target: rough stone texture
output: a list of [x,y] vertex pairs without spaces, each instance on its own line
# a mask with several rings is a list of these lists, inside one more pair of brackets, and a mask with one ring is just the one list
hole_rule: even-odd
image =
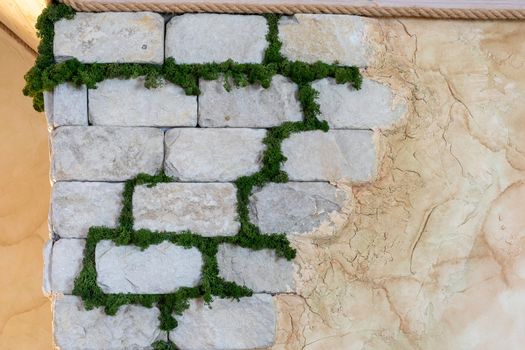
[[198,63],[223,62],[230,59],[239,63],[261,63],[267,46],[266,35],[268,29],[265,17],[259,16],[212,14],[186,14],[173,17],[166,26],[166,57],[173,57],[177,63]]
[[151,128],[128,128],[91,126],[87,127],[78,127],[72,126],[58,128],[52,133],[51,146],[52,151],[51,176],[53,181],[67,180],[110,181],[120,181],[129,179],[140,173],[154,174],[160,170],[163,160],[163,134],[162,130]]
[[97,270],[97,283],[105,293],[159,294],[172,293],[181,287],[194,287],[200,282],[203,262],[201,254],[196,248],[187,249],[166,241],[159,244],[150,246],[144,250],[134,246],[116,246],[114,242],[107,240],[103,240],[96,245],[95,258]]
[[46,242],[43,248],[43,263],[42,286],[42,291],[44,295],[49,297],[52,293],[51,280],[51,262],[52,256],[53,240],[49,238]]
[[331,128],[336,129],[366,129],[385,128],[397,121],[406,111],[406,106],[401,104],[394,107],[393,102],[393,95],[390,88],[373,80],[367,79],[363,79],[361,90],[355,90],[348,84],[337,84],[333,78],[318,80],[311,85],[319,92],[319,96],[318,101],[321,111],[320,119],[327,120]]
[[84,307],[81,299],[75,296],[56,296],[54,303],[53,323],[54,327],[54,337],[57,346],[64,350],[85,350],[106,349],[110,350],[125,349],[136,350],[151,349],[150,345],[157,340],[167,340],[166,333],[159,329],[160,323],[158,317],[160,313],[156,307],[146,308],[141,306],[129,305],[121,306],[115,316],[109,316],[104,313],[103,308],[97,308],[87,311]]
[[272,80],[271,86],[267,89],[257,85],[251,85],[241,88],[233,87],[229,93],[224,87],[224,78],[210,81],[200,80],[201,95],[199,97],[199,126],[204,127],[270,127],[277,126],[286,121],[301,121],[303,117],[299,102],[297,100],[297,85],[283,76],[275,75]]
[[217,258],[220,276],[226,280],[231,281],[249,288],[256,293],[274,293],[293,292],[295,287],[294,278],[294,270],[292,262],[276,256],[275,251],[267,249],[257,251],[228,244],[221,244],[218,249]]
[[74,280],[80,272],[82,268],[82,263],[84,255],[85,240],[81,239],[60,239],[53,244],[51,259],[51,288],[52,292],[56,293],[71,294],[74,286]]
[[54,91],[44,93],[44,99],[46,115],[49,129],[52,129],[60,126],[69,125],[76,125],[80,126],[84,125],[88,125],[87,106],[87,88],[83,85],[78,87],[70,83],[64,83],[55,87]]
[[121,183],[74,182],[56,182],[52,188],[51,203],[49,217],[50,224],[52,232],[63,238],[86,238],[88,231],[91,226],[97,226],[116,227],[122,206],[122,193],[125,186]]
[[174,232],[190,230],[203,236],[236,235],[240,225],[237,220],[236,203],[236,188],[230,183],[216,183],[212,184],[202,183],[160,183],[153,187],[137,186],[133,196],[134,229],[144,228],[159,231],[170,231]]
[[307,14],[297,14],[291,17],[282,17],[279,23],[279,36],[282,43],[282,55],[292,60],[297,60],[312,63],[319,61],[327,63],[336,63],[344,65],[353,65],[361,67],[369,64],[370,45],[367,39],[367,28],[371,20],[362,17],[345,15]]
[[173,129],[166,132],[165,142],[166,146],[165,166],[167,174],[182,181],[233,181],[241,176],[253,174],[259,170],[262,156],[265,147],[262,142],[266,134],[266,130],[256,129]]
[[55,23],[54,54],[57,61],[63,61],[67,59],[74,58],[86,63],[111,63],[115,62],[122,63],[130,62],[141,63],[151,63],[162,64],[164,57],[164,19],[160,14],[144,12],[130,13],[113,13],[109,12],[101,13],[84,13],[78,12],[72,20],[63,19]]
[[263,233],[276,233],[281,232],[289,234],[296,234],[307,233],[317,228],[324,222],[329,220],[331,214],[341,210],[347,200],[347,193],[327,183],[296,183],[291,182],[282,184],[272,183],[255,190],[250,198],[249,212],[250,216],[250,221],[259,227]]
[[282,150],[287,159],[282,168],[289,176],[291,181],[339,181],[364,182],[372,180],[376,171],[376,153],[372,132],[361,130],[332,130],[328,132],[314,131],[293,134],[282,142]]
[[267,348],[273,345],[275,336],[275,311],[272,296],[264,294],[256,294],[251,297],[243,297],[239,301],[227,299],[216,299],[208,306],[201,300],[191,300],[189,309],[184,312],[182,316],[174,315],[178,322],[178,327],[169,334],[170,339],[181,348],[187,350],[207,350],[226,349],[230,350],[261,349]]
[[134,79],[125,80],[117,79],[109,79],[98,83],[96,89],[89,90],[89,120],[94,125],[133,126],[158,126],[162,127],[177,126],[197,126],[197,96],[186,96],[183,89],[169,82],[165,82],[161,87],[147,89],[144,85],[144,77]]

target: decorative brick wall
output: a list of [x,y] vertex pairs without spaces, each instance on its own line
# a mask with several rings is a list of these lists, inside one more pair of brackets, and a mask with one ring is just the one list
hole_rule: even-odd
[[[51,176],[53,187],[49,220],[52,238],[46,249],[46,291],[54,296],[54,331],[56,344],[62,349],[144,349],[173,343],[181,349],[251,349],[272,348],[275,338],[277,316],[273,296],[280,293],[297,293],[293,260],[287,260],[278,250],[262,246],[252,250],[238,236],[241,226],[237,180],[261,172],[269,132],[286,122],[301,122],[304,117],[297,84],[289,78],[276,74],[267,89],[258,84],[226,88],[228,78],[221,75],[214,80],[199,80],[199,96],[187,95],[183,88],[167,81],[154,88],[145,88],[146,77],[103,80],[94,88],[63,83],[44,96],[51,137]],[[319,93],[320,119],[328,122],[329,131],[313,130],[293,133],[284,139],[280,147],[285,158],[279,169],[287,173],[289,182],[272,182],[252,188],[247,209],[250,223],[258,227],[261,236],[275,234],[304,235],[319,228],[351,201],[351,192],[337,185],[373,181],[378,169],[374,130],[391,124],[403,115],[403,108],[392,109],[393,96],[389,88],[365,77],[360,91],[329,77],[314,81],[311,85]],[[268,45],[268,24],[263,16],[192,14],[171,17],[153,13],[77,13],[73,19],[62,19],[55,24],[54,54],[58,63],[74,57],[84,63],[120,63],[162,64],[170,56],[178,63],[200,64],[230,60],[240,63],[262,64]],[[364,67],[367,63],[366,19],[350,16],[302,15],[282,18],[278,26],[283,55],[289,60],[320,61]],[[189,307],[180,314],[172,313],[178,325],[167,330],[161,324],[163,316],[155,304],[149,305],[144,295],[166,298],[180,290],[196,291],[203,288],[203,272],[209,259],[202,247],[171,236],[187,231],[210,240],[198,241],[216,245],[217,277],[251,292],[237,300],[213,295],[213,301],[206,303],[200,298],[189,298]],[[100,298],[116,298],[126,294],[142,296],[132,304],[116,302],[116,311],[86,302],[75,287],[94,266]],[[109,236],[122,229],[122,216],[132,215],[130,234],[149,238],[148,244],[125,244]],[[313,25],[328,38],[326,42],[309,42],[301,37],[302,27]],[[86,266],[86,256],[94,258],[95,265]],[[152,175],[165,173],[158,184]],[[125,201],[128,190],[132,195],[130,204]],[[141,172],[152,176],[142,181]]]

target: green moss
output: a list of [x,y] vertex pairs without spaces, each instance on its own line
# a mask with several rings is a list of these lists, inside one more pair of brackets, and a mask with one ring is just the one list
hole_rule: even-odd
[[169,341],[157,341],[152,344],[153,348],[153,350],[179,350],[179,349],[173,342]]

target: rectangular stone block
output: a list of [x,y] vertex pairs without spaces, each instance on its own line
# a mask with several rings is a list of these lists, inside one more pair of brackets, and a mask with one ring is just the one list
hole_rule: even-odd
[[95,254],[97,273],[97,283],[105,293],[157,294],[174,293],[179,287],[192,287],[198,285],[201,279],[201,272],[203,261],[200,251],[195,248],[187,249],[166,241],[156,245],[152,245],[143,250],[135,246],[117,246],[113,241],[103,240],[97,244]]
[[288,183],[271,183],[261,188],[256,188],[250,198],[249,213],[250,221],[259,227],[262,233],[305,234],[317,229],[323,224],[328,223],[331,215],[341,211],[349,199],[345,191],[327,183],[305,182],[290,182]]
[[167,340],[167,334],[159,329],[160,324],[159,317],[160,313],[157,308],[146,308],[141,306],[129,305],[121,306],[115,316],[106,315],[101,307],[86,311],[81,300],[75,296],[62,296],[56,295],[54,301],[53,326],[55,343],[62,350],[128,349],[133,350],[151,349],[151,344],[158,340]]
[[141,186],[136,186],[133,198],[134,229],[139,229],[143,228],[158,231],[167,231],[176,232],[188,230],[203,236],[231,236],[236,234],[240,226],[237,220],[236,201],[236,189],[232,184],[226,183],[160,183],[153,187]]
[[168,175],[182,181],[216,181],[220,182],[233,181],[241,176],[250,175],[258,171],[261,165],[261,160],[265,147],[262,142],[266,134],[266,130],[260,129],[172,129],[166,132],[165,143],[166,147],[165,158],[165,168]]
[[53,185],[51,199],[49,218],[50,225],[52,232],[62,238],[86,238],[90,227],[97,226],[116,227],[122,206],[122,195],[125,184],[119,183],[81,182],[58,182]]
[[327,132],[319,131],[312,131],[292,134],[289,138],[284,140],[282,144],[282,151],[287,159],[281,169],[288,173],[290,180],[295,181],[328,181],[361,182],[371,181],[376,174],[376,152],[373,137],[373,132],[362,130],[332,130]]
[[244,297],[239,300],[223,299],[216,299],[208,306],[201,300],[191,300],[189,309],[180,316],[174,315],[178,322],[178,327],[169,333],[169,338],[182,349],[189,350],[207,350],[226,349],[230,350],[261,349],[271,348],[275,340],[276,324],[275,306],[271,295],[263,294],[256,294],[251,297]]
[[281,53],[287,58],[294,61],[301,61],[312,63],[318,61],[363,67],[369,64],[371,48],[367,36],[369,19],[357,16],[318,14],[296,14],[290,17],[282,17],[278,23],[279,37],[282,43]]
[[140,173],[156,174],[161,168],[163,161],[163,144],[164,134],[162,130],[151,128],[129,128],[90,126],[86,127],[66,126],[53,131],[51,139],[52,158],[51,163],[51,177],[53,181],[123,181],[131,178]]
[[280,293],[293,292],[295,287],[293,262],[277,256],[274,251],[269,249],[257,250],[253,250],[229,244],[221,244],[218,249],[217,258],[220,276],[226,280],[234,282],[239,285],[246,286],[256,293]]
[[311,86],[319,92],[318,102],[320,105],[321,114],[319,118],[327,121],[331,128],[336,129],[370,129],[385,128],[397,121],[406,111],[406,106],[401,104],[394,107],[393,96],[391,89],[384,85],[369,79],[363,79],[361,90],[355,90],[348,84],[337,84],[334,79],[329,78],[316,81]]
[[147,63],[162,64],[164,57],[164,19],[160,14],[144,12],[116,12],[86,13],[78,12],[72,20],[62,19],[55,23],[55,32],[53,46],[56,61],[63,61],[71,58],[75,58],[84,63]]
[[125,80],[117,79],[108,79],[97,84],[97,89],[89,89],[89,121],[94,125],[131,126],[153,126],[162,127],[185,126],[197,126],[197,96],[186,96],[183,89],[169,82],[165,82],[162,86],[147,89],[144,85],[145,78],[141,78]]
[[267,46],[267,42],[265,37],[268,30],[265,18],[261,16],[247,15],[207,14],[185,14],[171,18],[166,27],[166,57],[173,57],[177,63],[200,63],[223,62],[230,59],[239,63],[261,63]]
[[83,85],[78,87],[70,83],[59,84],[52,92],[44,92],[44,99],[45,111],[48,123],[49,130],[61,126],[69,125],[84,126],[88,125],[87,91],[86,87]]
[[199,97],[199,126],[204,127],[233,127],[266,128],[277,126],[287,121],[302,121],[302,112],[297,97],[298,90],[297,85],[281,75],[275,75],[268,90],[258,85],[250,85],[246,87],[233,87],[231,91],[226,91],[224,87],[224,78],[210,81],[200,80],[201,95]]
[[54,293],[71,294],[74,287],[74,283],[75,279],[81,271],[84,254],[85,240],[81,239],[61,239],[53,243],[51,258],[51,291]]

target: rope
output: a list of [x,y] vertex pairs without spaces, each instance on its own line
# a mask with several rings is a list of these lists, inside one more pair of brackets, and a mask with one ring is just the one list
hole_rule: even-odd
[[368,6],[305,4],[271,4],[223,3],[157,3],[123,2],[99,1],[95,2],[83,0],[60,0],[78,11],[95,12],[148,11],[171,13],[205,12],[214,13],[275,13],[284,14],[307,13],[340,14],[359,15],[371,17],[418,17],[440,19],[502,20],[502,19],[521,20],[525,19],[525,9],[476,9],[454,8],[388,7]]

